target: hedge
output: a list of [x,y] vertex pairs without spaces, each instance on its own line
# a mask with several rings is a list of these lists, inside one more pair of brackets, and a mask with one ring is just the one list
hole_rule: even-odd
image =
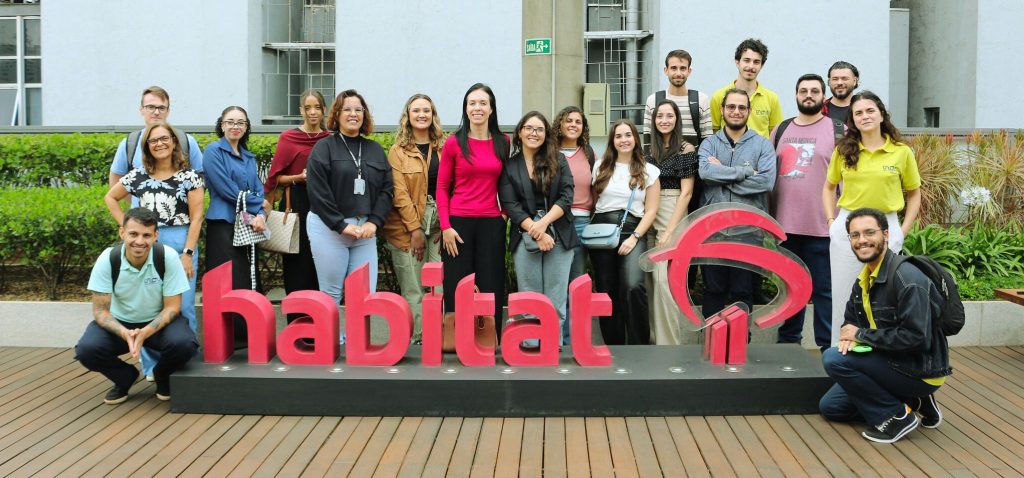
[[[0,135],[0,187],[54,187],[76,185],[107,184],[110,165],[118,145],[127,136],[122,133],[95,133],[85,134],[75,133],[71,134],[18,134]],[[278,135],[254,135],[249,138],[249,149],[256,155],[261,174],[266,175],[276,147]],[[379,133],[369,136],[388,150],[393,142],[393,133]],[[214,134],[200,134],[194,136],[202,149],[218,139]]]

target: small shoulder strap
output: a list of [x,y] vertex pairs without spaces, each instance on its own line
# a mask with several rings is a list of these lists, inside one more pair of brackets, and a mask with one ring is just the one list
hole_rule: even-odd
[[660,90],[656,92],[655,97],[655,102],[654,107],[657,108],[658,103],[666,99],[666,94],[667,94],[666,90]]
[[833,124],[834,132],[834,136],[836,143],[844,136],[845,131],[843,122],[839,120],[830,118]]
[[153,264],[158,276],[163,281],[166,267],[165,258],[165,249],[162,243],[156,241],[153,245]]
[[792,117],[785,120],[777,127],[774,139],[774,148],[777,152],[780,141],[782,137],[785,130],[793,121],[796,117]]
[[176,137],[181,148],[182,154],[185,160],[190,160],[190,145],[187,134],[183,131],[176,127],[172,127],[173,132]]
[[126,141],[126,171],[131,171],[133,169],[133,163],[135,152],[139,142],[142,132],[140,131],[134,131],[129,133],[128,133]]
[[700,122],[699,99],[699,92],[691,88],[688,92],[688,100],[691,119],[697,138],[698,147],[702,140],[702,135]]
[[596,161],[596,154],[592,147],[588,143],[585,147],[585,152],[590,168],[592,169]]

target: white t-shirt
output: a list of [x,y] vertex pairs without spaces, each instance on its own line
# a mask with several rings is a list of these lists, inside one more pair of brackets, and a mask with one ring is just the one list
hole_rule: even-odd
[[[629,186],[630,180],[629,168],[627,164],[615,163],[614,171],[608,184],[597,198],[595,208],[595,213],[624,210],[629,202],[631,191]],[[660,176],[660,170],[650,163],[646,163],[646,183],[644,188],[636,192],[630,205],[630,213],[636,217],[643,217],[646,192],[646,188],[654,184]],[[604,159],[598,158],[592,171],[592,178],[596,178],[598,169]]]

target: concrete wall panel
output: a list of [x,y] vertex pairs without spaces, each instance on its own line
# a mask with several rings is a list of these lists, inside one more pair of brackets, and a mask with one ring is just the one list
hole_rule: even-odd
[[1010,33],[1019,29],[1024,16],[1024,3],[1017,0],[980,0],[978,4],[977,41],[977,79],[976,84],[977,100],[975,113],[974,128],[1024,128],[1024,118],[1020,113],[1020,103],[1016,101],[1008,101],[1006,92],[1008,83],[1024,76],[1024,65],[1012,57],[1018,46],[1017,35]]

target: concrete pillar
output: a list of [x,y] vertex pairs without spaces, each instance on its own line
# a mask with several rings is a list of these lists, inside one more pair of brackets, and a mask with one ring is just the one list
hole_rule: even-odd
[[[581,106],[584,77],[584,2],[548,0],[522,0],[522,36],[523,42],[520,46],[523,55],[522,72],[522,109],[524,113],[533,110],[541,111],[552,122],[556,113],[565,106],[572,105]],[[527,39],[550,38],[552,51],[550,55],[525,55],[525,43]]]

